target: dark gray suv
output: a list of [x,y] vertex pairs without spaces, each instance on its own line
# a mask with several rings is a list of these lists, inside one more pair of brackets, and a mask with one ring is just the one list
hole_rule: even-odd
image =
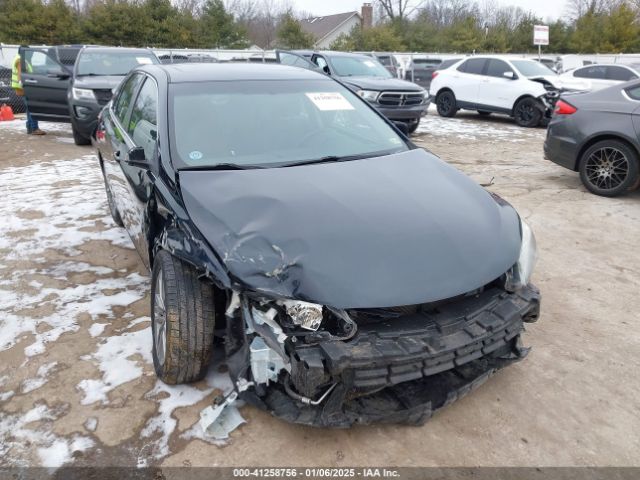
[[430,98],[428,92],[414,83],[395,78],[376,58],[366,55],[330,51],[312,52],[287,52],[279,51],[277,54],[279,63],[311,69],[318,70],[339,80],[346,86],[358,94],[390,120],[405,124],[407,133],[412,133],[417,130],[421,118],[426,112],[430,103]]
[[114,91],[131,69],[141,65],[160,63],[152,51],[147,49],[86,46],[80,50],[74,63],[70,65],[53,55],[51,49],[35,48],[23,49],[23,83],[30,112],[37,120],[68,122],[72,125],[74,141],[78,145],[89,145],[97,124],[98,114],[111,99]]

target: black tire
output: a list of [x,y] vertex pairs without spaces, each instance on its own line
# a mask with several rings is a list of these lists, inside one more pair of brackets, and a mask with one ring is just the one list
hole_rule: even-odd
[[[197,272],[192,266],[182,262],[162,249],[155,257],[152,276],[151,307],[153,342],[153,362],[157,376],[165,383],[174,385],[192,382],[200,380],[206,375],[211,356],[215,328],[213,286],[199,279]],[[161,339],[164,325],[164,344]]]
[[108,186],[106,176],[103,169],[102,170],[103,176],[108,205],[110,213],[115,224],[120,227],[124,226],[122,219],[118,210],[116,206],[111,192]]
[[490,116],[492,112],[480,110],[478,110],[478,114],[481,116],[486,117]]
[[620,195],[636,188],[640,181],[640,161],[636,151],[623,142],[615,140],[603,140],[593,145],[584,152],[580,159],[579,169],[581,181],[590,192],[601,196],[612,197]]
[[439,115],[443,117],[454,117],[458,110],[456,99],[454,93],[448,90],[438,92],[436,99],[436,104],[437,110]]
[[542,120],[544,107],[539,101],[531,97],[527,97],[518,101],[514,107],[513,116],[517,124],[523,127],[530,128],[537,127]]
[[91,145],[91,139],[80,134],[72,123],[72,131],[74,142],[77,146],[82,146]]
[[415,133],[418,128],[420,123],[420,119],[416,119],[418,120],[415,123],[411,124],[407,124],[407,128],[408,134],[412,134]]

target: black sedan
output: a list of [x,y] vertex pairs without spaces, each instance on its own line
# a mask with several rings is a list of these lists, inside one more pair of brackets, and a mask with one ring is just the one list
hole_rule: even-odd
[[154,364],[157,375],[169,385],[198,380],[206,374],[216,334],[223,336],[226,361],[235,386],[226,401],[238,397],[291,422],[338,427],[377,421],[421,423],[435,411],[481,383],[499,369],[527,355],[520,341],[524,323],[538,319],[540,293],[529,283],[536,257],[535,239],[529,227],[506,201],[484,189],[437,157],[417,147],[360,96],[323,74],[283,65],[215,64],[140,66],[127,76],[113,101],[103,110],[94,141],[114,221],[127,229],[143,261],[152,271],[151,308]]
[[635,189],[640,185],[640,81],[633,81],[594,92],[566,95],[560,98],[548,127],[544,150],[546,158],[568,169],[579,172],[582,183],[592,193],[604,196],[616,196]]

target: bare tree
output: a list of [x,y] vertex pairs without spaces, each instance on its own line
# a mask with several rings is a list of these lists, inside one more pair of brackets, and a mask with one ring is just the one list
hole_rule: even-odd
[[405,19],[411,16],[422,6],[427,3],[427,0],[376,0],[376,2],[382,12],[383,16],[392,20],[400,20]]

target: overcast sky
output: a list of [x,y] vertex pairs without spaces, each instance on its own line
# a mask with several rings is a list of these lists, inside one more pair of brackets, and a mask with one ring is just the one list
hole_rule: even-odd
[[[359,10],[364,0],[291,0],[298,10],[304,11],[320,15],[325,15],[355,10]],[[563,16],[565,9],[565,0],[496,0],[498,4],[518,6],[526,10],[532,11],[536,14],[544,19],[550,18],[555,19]]]

